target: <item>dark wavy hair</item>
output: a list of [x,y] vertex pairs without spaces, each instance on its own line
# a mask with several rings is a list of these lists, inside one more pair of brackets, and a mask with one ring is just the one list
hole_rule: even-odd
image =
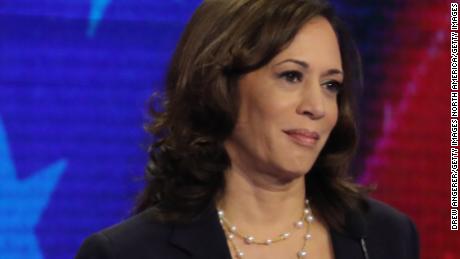
[[156,111],[154,101],[158,94],[154,92],[149,107],[152,120],[146,124],[146,130],[156,139],[149,147],[149,162],[146,169],[146,187],[138,197],[135,214],[153,206],[157,220],[164,222],[189,222],[218,198],[225,186],[224,171],[232,165],[223,143],[232,133],[238,114],[238,80],[242,75],[258,69],[267,64],[291,42],[301,27],[315,16],[323,16],[330,22],[338,38],[344,72],[344,86],[337,98],[339,110],[338,120],[319,156],[305,178],[307,195],[311,202],[312,210],[329,226],[342,232],[346,209],[361,208],[365,205],[364,198],[373,188],[355,183],[348,171],[358,145],[358,127],[355,117],[357,110],[355,96],[361,90],[363,82],[360,54],[345,25],[337,16],[328,2],[319,0],[209,0],[203,2],[194,13],[182,35],[167,71],[165,95],[161,99],[163,111]]

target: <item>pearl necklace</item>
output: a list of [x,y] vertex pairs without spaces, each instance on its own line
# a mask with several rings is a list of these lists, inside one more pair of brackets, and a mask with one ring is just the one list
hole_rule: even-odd
[[[234,242],[234,238],[237,237],[243,239],[246,244],[251,245],[265,245],[267,246],[280,241],[288,239],[292,234],[289,232],[285,232],[272,239],[261,240],[257,240],[253,235],[245,235],[239,232],[236,226],[232,224],[225,218],[223,209],[218,208],[219,221],[223,228],[226,233],[226,236],[236,254],[237,258],[244,258],[244,252],[237,248]],[[308,198],[305,201],[305,208],[303,213],[302,218],[294,223],[294,228],[299,229],[303,227],[305,222],[307,222],[307,231],[304,237],[304,242],[301,250],[296,254],[299,259],[307,257],[306,245],[307,241],[312,238],[310,231],[310,226],[314,220],[314,217],[310,208]]]

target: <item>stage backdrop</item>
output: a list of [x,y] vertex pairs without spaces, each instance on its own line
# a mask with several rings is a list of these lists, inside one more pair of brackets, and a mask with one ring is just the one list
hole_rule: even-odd
[[[142,127],[146,119],[146,101],[154,90],[161,89],[165,68],[181,32],[199,1],[193,0],[146,1],[142,0],[94,0],[82,1],[62,0],[46,1],[24,0],[1,0],[0,5],[0,258],[72,258],[86,235],[124,219],[129,215],[135,195],[143,186],[142,179],[146,157],[145,150],[149,140]],[[360,182],[378,183],[378,190],[374,195],[411,216],[417,225],[421,236],[422,258],[450,259],[459,258],[460,239],[458,232],[450,232],[449,107],[449,1],[371,1],[337,0],[333,2],[349,25],[362,53],[365,73],[365,90],[360,102],[363,140],[361,147]]]

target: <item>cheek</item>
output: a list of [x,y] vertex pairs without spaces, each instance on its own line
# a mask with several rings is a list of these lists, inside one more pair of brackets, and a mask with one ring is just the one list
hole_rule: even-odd
[[328,119],[328,123],[331,131],[334,128],[337,123],[338,119],[338,113],[337,106],[334,111],[332,113],[329,120]]
[[333,118],[331,122],[332,125],[331,130],[336,126],[338,120],[339,112],[338,104],[335,104],[334,107],[335,107],[334,110],[333,117],[332,115]]
[[241,106],[240,114],[241,124],[250,126],[253,130],[260,131],[270,130],[266,127],[271,127],[274,125],[289,112],[288,107],[290,105],[287,98],[282,98],[273,91],[266,91],[271,85],[267,85],[262,89],[254,89],[254,91],[247,95]]
[[256,148],[261,152],[273,149],[273,141],[276,136],[277,131],[281,132],[282,128],[279,122],[285,113],[281,107],[277,106],[277,104],[267,102],[268,100],[259,99],[259,102],[254,102],[248,105],[248,109],[239,124],[238,129],[240,136],[246,139],[248,143]]
[[324,119],[324,128],[329,130],[330,132],[335,127],[338,120],[339,111],[339,107],[337,101],[338,100],[332,99],[330,100],[328,100],[326,108],[326,116]]
[[262,70],[252,73],[240,81],[240,95],[241,101],[240,105],[241,119],[242,124],[249,125],[253,131],[262,131],[270,130],[271,125],[275,125],[288,112],[287,107],[289,105],[289,98],[281,91],[279,91],[279,87],[268,71]]
[[236,137],[240,143],[252,152],[258,154],[257,156],[265,160],[269,154],[277,149],[277,143],[280,138],[280,133],[282,129],[281,119],[286,116],[286,105],[279,101],[280,99],[266,93],[258,96],[250,96],[253,97],[243,100],[240,110],[240,117],[235,129]]
[[324,137],[321,145],[322,147],[320,148],[323,148],[329,138],[332,131],[336,126],[338,121],[338,112],[337,107],[334,107],[334,109],[330,110],[329,115],[326,119],[325,121],[324,128],[324,132],[326,137],[325,138]]

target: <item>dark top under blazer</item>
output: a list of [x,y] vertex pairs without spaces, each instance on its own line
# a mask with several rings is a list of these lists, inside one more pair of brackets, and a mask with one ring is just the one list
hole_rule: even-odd
[[[83,243],[76,257],[78,259],[188,259],[192,258],[209,259],[231,259],[230,251],[223,231],[218,220],[218,215],[215,206],[209,206],[199,219],[190,224],[164,224],[152,221],[152,210],[149,209],[122,222],[89,236]],[[367,200],[369,204],[369,211],[362,216],[366,234],[365,241],[368,253],[369,259],[419,259],[419,234],[413,222],[406,215],[384,203],[369,197]],[[343,234],[330,230],[335,259],[365,259],[359,237],[349,231]],[[356,224],[348,221],[347,225]]]

